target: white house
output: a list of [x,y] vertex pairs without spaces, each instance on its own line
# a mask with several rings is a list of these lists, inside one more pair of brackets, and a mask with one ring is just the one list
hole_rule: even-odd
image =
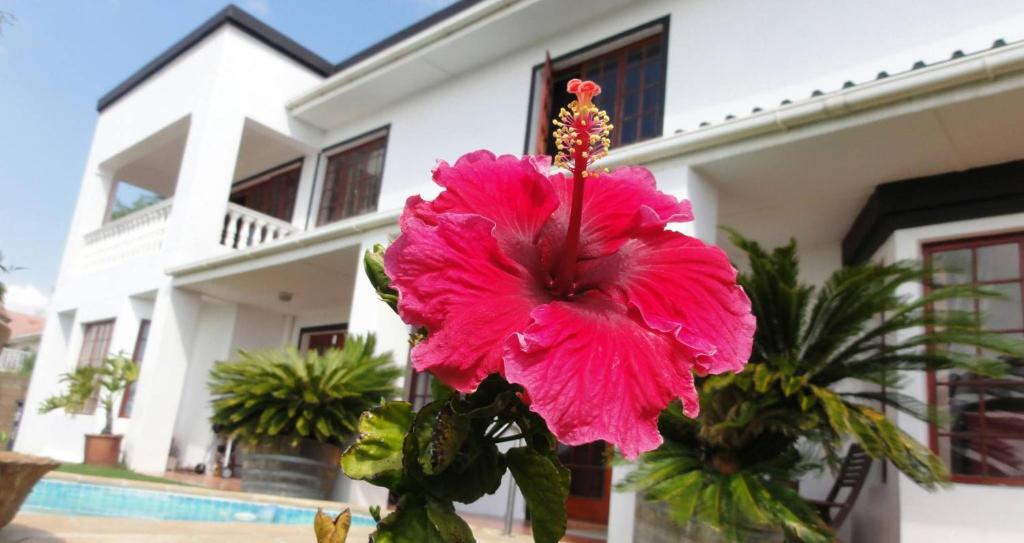
[[[987,309],[991,329],[1024,336],[1024,41],[1024,5],[1015,0],[848,1],[670,0],[463,0],[335,65],[240,10],[228,6],[99,100],[97,123],[28,399],[33,407],[58,388],[58,375],[113,350],[134,353],[143,370],[114,428],[125,435],[125,460],[134,470],[161,473],[173,445],[181,464],[204,462],[211,440],[205,382],[210,366],[238,349],[323,345],[347,333],[373,331],[406,364],[406,327],[378,300],[361,272],[361,252],[397,232],[396,219],[407,195],[436,195],[429,173],[435,162],[480,148],[516,154],[545,149],[546,104],[564,102],[564,80],[577,75],[597,80],[607,90],[599,101],[616,124],[614,147],[605,165],[644,164],[655,172],[663,190],[692,200],[698,218],[688,231],[715,242],[718,225],[730,225],[769,245],[797,238],[807,279],[817,281],[844,264],[873,259],[957,259],[974,270],[971,280],[993,284],[1009,299]],[[927,493],[894,471],[877,466],[843,530],[844,542],[1020,541],[1024,536],[1024,413],[989,409],[949,433],[891,414],[911,434],[933,446],[954,473],[954,485],[938,493]],[[606,471],[580,454],[572,467],[581,484],[570,501],[570,516],[608,523],[608,541],[632,541],[635,496],[609,492],[608,481],[629,467]],[[41,414],[28,408],[15,448],[71,461],[81,460],[83,433],[100,428],[100,417]],[[954,388],[941,376],[913,377],[906,392],[923,401],[957,407],[1000,393],[1020,394],[1020,381]],[[164,202],[110,221],[113,195],[119,183],[130,183],[165,196]],[[342,497],[361,504],[382,500],[380,491],[354,484]],[[498,515],[505,510],[501,493],[468,509]],[[423,379],[410,378],[405,389],[418,400],[428,393]]]

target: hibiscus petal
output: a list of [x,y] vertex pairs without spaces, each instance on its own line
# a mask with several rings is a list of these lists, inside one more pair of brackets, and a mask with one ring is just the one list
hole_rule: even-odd
[[429,205],[432,213],[467,213],[479,215],[493,221],[495,234],[504,253],[531,268],[537,260],[535,241],[541,229],[558,205],[558,199],[546,175],[550,162],[548,157],[517,157],[509,155],[496,156],[489,151],[481,150],[463,156],[452,166],[443,161],[439,162],[433,173],[434,181],[446,189]]
[[[622,167],[611,172],[588,178],[585,182],[580,241],[580,258],[589,258],[611,254],[630,238],[641,232],[659,230],[670,222],[683,222],[694,220],[690,203],[686,200],[679,201],[674,197],[658,191],[653,174],[644,167]],[[562,205],[553,213],[542,235],[546,254],[558,254],[567,230],[573,186],[572,177],[560,174],[550,178]]]
[[[406,323],[428,329],[428,338],[414,348],[411,355],[414,367],[421,371],[427,370],[446,383],[462,392],[471,392],[489,374],[503,372],[502,345],[509,335],[527,326],[532,308],[546,301],[527,271],[501,251],[493,234],[494,222],[481,217],[467,214],[440,214],[433,225],[411,216],[402,220],[402,233],[385,253],[385,270],[399,294],[399,314]],[[410,199],[409,206],[419,206],[422,201]]]
[[507,380],[524,386],[530,398],[530,408],[544,418],[549,428],[563,443],[574,445],[603,440],[618,446],[626,457],[632,459],[644,452],[655,448],[663,441],[657,429],[658,414],[676,397],[683,398],[687,416],[697,416],[699,405],[689,364],[690,352],[668,335],[651,329],[624,306],[597,292],[592,292],[570,302],[555,302],[538,307],[531,314],[532,322],[526,330],[506,340],[504,354]]
[[624,244],[616,254],[581,264],[580,283],[588,287],[597,288],[616,299],[629,303],[638,309],[644,320],[650,327],[671,334],[694,352],[697,372],[703,375],[742,370],[751,353],[755,323],[750,300],[736,281],[736,272],[722,250],[691,237],[672,231],[662,231],[641,236]]

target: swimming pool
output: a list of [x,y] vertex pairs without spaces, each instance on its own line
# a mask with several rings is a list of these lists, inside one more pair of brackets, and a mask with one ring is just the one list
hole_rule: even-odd
[[[149,519],[219,522],[239,522],[312,525],[316,510],[312,508],[253,502],[223,498],[118,486],[112,486],[46,479],[42,479],[35,486],[21,508],[21,512]],[[352,520],[354,525],[374,526],[372,518],[354,514]],[[333,515],[338,512],[327,512]]]

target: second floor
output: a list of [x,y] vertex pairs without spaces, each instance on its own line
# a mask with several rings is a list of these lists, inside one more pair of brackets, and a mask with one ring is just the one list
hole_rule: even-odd
[[[752,0],[519,0],[464,0],[340,63],[333,65],[238,9],[227,8],[103,97],[62,273],[94,271],[146,255],[165,268],[350,223],[372,215],[396,215],[409,195],[437,193],[429,174],[437,159],[452,161],[465,152],[484,147],[500,153],[551,153],[550,120],[567,100],[564,83],[575,76],[595,80],[606,90],[596,102],[609,112],[615,126],[612,155],[687,135],[705,133],[745,117],[797,106],[815,97],[887,75],[911,71],[922,58],[926,64],[989,48],[996,39],[1013,41],[1024,16],[1018,2],[993,0],[983,11],[964,1],[944,0],[923,11],[905,4],[790,2],[770,5]],[[948,27],[939,38],[930,30]]]

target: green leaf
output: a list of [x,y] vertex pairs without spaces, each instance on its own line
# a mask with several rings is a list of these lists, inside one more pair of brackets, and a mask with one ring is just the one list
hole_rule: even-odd
[[418,453],[417,459],[424,473],[428,475],[438,474],[446,469],[455,458],[464,441],[469,430],[469,419],[453,412],[450,403],[442,401],[429,403],[417,415],[413,430],[416,437]]
[[509,450],[506,454],[508,466],[531,511],[533,528],[533,535],[535,543],[557,543],[565,533],[566,525],[566,514],[565,505],[569,491],[569,470],[562,466],[555,456],[545,455],[531,448],[522,447]]
[[366,251],[364,258],[364,267],[366,274],[381,300],[388,304],[393,310],[397,311],[398,297],[397,291],[390,286],[390,280],[384,270],[384,259],[385,247],[381,244],[377,244],[370,250]]
[[428,519],[425,504],[421,496],[409,495],[401,498],[395,510],[378,523],[376,530],[371,538],[372,543],[443,543]]
[[361,416],[357,427],[359,434],[356,441],[341,456],[341,467],[347,476],[354,479],[363,480],[394,490],[401,480],[403,469],[403,444],[413,422],[412,405],[407,402],[389,402],[366,412]]
[[437,532],[441,540],[447,543],[474,543],[475,539],[470,528],[466,522],[456,514],[454,507],[450,502],[443,503],[436,500],[428,499],[426,506],[427,517],[430,523]]
[[376,531],[371,540],[375,543],[475,543],[471,529],[455,512],[452,504],[438,501],[418,495],[410,494],[400,499],[395,511],[378,523]]

